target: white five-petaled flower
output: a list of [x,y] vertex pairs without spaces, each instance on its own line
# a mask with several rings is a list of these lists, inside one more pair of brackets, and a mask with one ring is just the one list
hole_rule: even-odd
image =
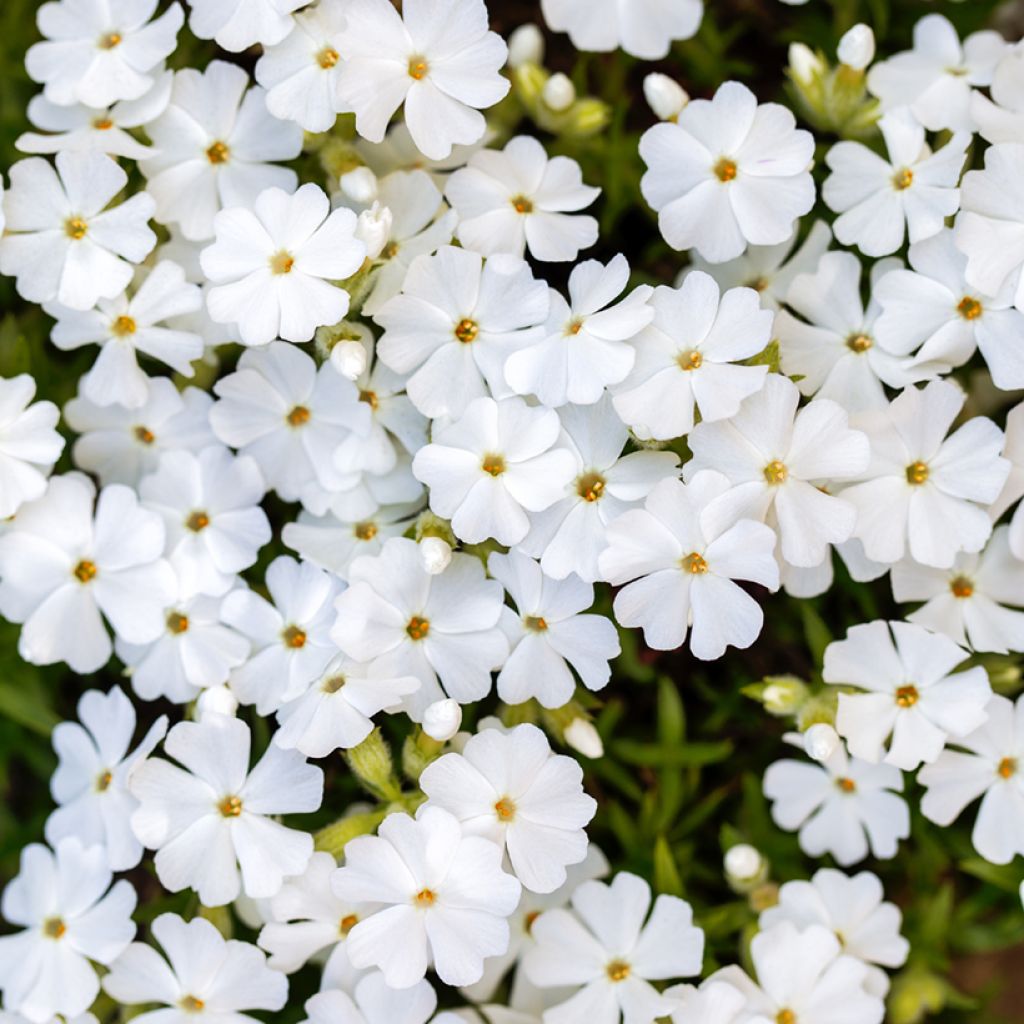
[[492,106],[507,95],[511,83],[499,73],[508,55],[503,39],[488,30],[488,13],[483,0],[445,0],[441,4],[414,0],[404,6],[401,16],[388,0],[351,0],[346,7],[347,26],[338,41],[342,64],[339,91],[346,104],[355,111],[357,131],[371,142],[381,142],[393,114],[404,103],[405,123],[417,148],[430,159],[448,158],[454,144],[474,144],[485,135],[486,123],[480,109]]
[[597,804],[582,788],[582,769],[572,757],[554,754],[544,733],[533,724],[521,724],[507,732],[499,728],[484,728],[468,740],[460,753],[450,752],[429,764],[418,780],[430,806],[440,807],[452,813],[461,823],[465,834],[483,836],[506,849],[514,872],[525,888],[538,893],[550,893],[566,881],[566,867],[584,860],[588,842],[584,829],[595,813]]
[[146,223],[154,214],[154,199],[145,192],[136,193],[117,206],[107,207],[128,182],[128,176],[110,156],[94,151],[57,153],[56,168],[39,156],[17,162],[10,170],[10,187],[2,198],[7,227],[0,241],[0,272],[15,277],[19,295],[36,303],[55,301],[73,310],[90,310],[100,298],[115,299],[131,281],[134,263],[140,263],[156,245],[156,236]]
[[556,262],[574,261],[581,250],[591,247],[598,239],[598,222],[591,216],[578,213],[594,202],[601,190],[583,184],[581,167],[571,158],[560,156],[549,158],[542,144],[531,136],[516,136],[500,151],[485,149],[474,154],[465,166],[450,177],[444,194],[459,217],[456,234],[462,244],[487,256],[503,252],[522,258],[527,250],[536,260]]
[[37,500],[45,493],[48,475],[63,449],[64,441],[55,428],[59,419],[59,409],[49,401],[32,402],[36,389],[35,379],[27,373],[11,378],[0,378],[0,519],[6,519],[14,515],[25,502]]
[[694,248],[709,262],[720,263],[739,257],[749,245],[773,245],[785,242],[794,234],[796,221],[814,205],[815,191],[810,171],[815,143],[810,133],[796,128],[793,113],[777,103],[758,104],[753,92],[738,82],[725,82],[711,100],[695,99],[684,108],[675,123],[663,122],[649,129],[640,141],[640,154],[649,169],[640,183],[643,196],[658,213],[662,235],[676,250]]
[[270,898],[280,890],[284,877],[303,872],[313,852],[312,835],[281,825],[273,816],[317,810],[322,799],[323,773],[299,754],[272,744],[250,771],[250,728],[239,719],[207,712],[199,722],[180,721],[167,735],[163,749],[183,767],[153,756],[137,766],[130,780],[130,792],[140,803],[131,820],[134,834],[146,847],[156,850],[155,867],[162,886],[172,892],[193,888],[204,906],[219,906],[234,901],[241,891],[253,898]]
[[466,835],[456,817],[439,807],[422,805],[415,818],[401,812],[388,815],[375,836],[359,836],[346,844],[346,864],[333,875],[334,892],[343,900],[376,903],[380,909],[359,921],[349,933],[346,945],[349,958],[356,967],[379,967],[389,988],[410,989],[422,980],[430,963],[445,984],[468,985],[480,980],[485,958],[503,953],[509,942],[508,916],[514,911],[521,894],[520,882],[502,869],[502,847],[480,836]]

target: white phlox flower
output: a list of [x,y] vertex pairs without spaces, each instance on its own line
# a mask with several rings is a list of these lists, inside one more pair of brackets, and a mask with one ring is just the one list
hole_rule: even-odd
[[322,991],[308,1000],[305,1005],[306,1018],[301,1024],[425,1024],[432,1016],[437,1004],[437,997],[429,982],[423,979],[410,988],[396,989],[389,986],[380,972],[372,972],[360,980],[351,995],[341,990]]

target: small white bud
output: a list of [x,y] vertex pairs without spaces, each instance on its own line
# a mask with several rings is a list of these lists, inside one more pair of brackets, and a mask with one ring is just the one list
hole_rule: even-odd
[[544,59],[545,51],[545,44],[543,35],[537,25],[530,23],[518,27],[508,39],[508,67],[517,68],[525,64],[541,65]]
[[567,745],[587,757],[593,759],[600,758],[604,752],[603,744],[599,734],[592,723],[583,718],[575,718],[564,731],[564,739]]
[[796,81],[801,84],[808,84],[819,74],[825,70],[823,63],[816,53],[803,43],[792,43],[789,48],[788,56],[789,60],[789,67]]
[[660,73],[651,73],[645,77],[643,85],[644,94],[648,104],[655,115],[662,121],[674,120],[689,102],[689,97],[685,90],[674,80],[668,76]]
[[442,538],[434,536],[427,536],[419,543],[422,566],[429,575],[439,575],[445,571],[452,561],[452,547]]
[[542,92],[542,99],[548,108],[556,112],[564,112],[576,101],[577,95],[575,87],[570,79],[564,73],[556,73],[551,76],[544,85]]
[[425,709],[422,724],[423,731],[433,739],[439,742],[445,742],[453,737],[458,731],[462,722],[462,709],[458,702],[452,699],[445,699],[433,703]]
[[359,215],[355,233],[356,237],[365,243],[367,250],[367,257],[372,260],[378,257],[389,240],[393,222],[393,215],[389,208],[381,205],[378,201],[374,201],[371,207]]
[[354,202],[367,205],[373,202],[378,197],[378,181],[376,175],[367,166],[360,166],[339,177],[339,186],[343,194]]
[[725,873],[729,879],[741,883],[748,883],[758,878],[764,870],[764,859],[758,850],[749,844],[741,843],[730,848],[725,854],[724,863]]
[[365,372],[368,362],[366,349],[359,341],[345,341],[337,344],[331,349],[330,360],[335,369],[344,377],[355,382]]
[[843,35],[838,45],[837,55],[841,63],[853,69],[861,71],[865,70],[874,58],[876,50],[875,37],[873,31],[868,25],[862,23],[854,26]]
[[826,723],[819,722],[809,727],[803,735],[804,748],[809,757],[818,762],[826,762],[840,745],[840,739],[834,727]]
[[201,692],[197,700],[197,719],[201,720],[206,715],[212,713],[233,717],[238,709],[238,700],[227,685],[219,685],[207,689]]

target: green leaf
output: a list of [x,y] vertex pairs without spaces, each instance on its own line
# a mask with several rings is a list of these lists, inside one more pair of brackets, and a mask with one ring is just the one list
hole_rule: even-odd
[[659,835],[655,843],[653,856],[654,878],[654,888],[656,892],[682,897],[684,893],[683,882],[670,846],[664,835]]
[[21,678],[18,684],[8,681],[0,682],[0,712],[17,724],[45,737],[49,737],[53,729],[61,720],[47,701],[39,679],[24,666],[19,674]]

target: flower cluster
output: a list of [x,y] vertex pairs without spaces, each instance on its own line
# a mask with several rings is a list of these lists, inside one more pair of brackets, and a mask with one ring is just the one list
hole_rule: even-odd
[[[566,74],[549,73],[535,25],[501,38],[482,0],[139,0],[47,0],[25,66],[39,88],[1,197],[0,272],[49,317],[51,344],[83,372],[62,411],[24,374],[0,379],[0,606],[24,663],[103,675],[78,688],[78,717],[54,728],[53,810],[3,894],[0,978],[4,1021],[90,1024],[118,1005],[143,1024],[213,1024],[304,1007],[308,1024],[579,1024],[882,1024],[890,977],[909,957],[900,914],[874,872],[776,870],[731,822],[721,880],[742,899],[744,955],[710,954],[727,911],[685,900],[665,820],[649,880],[641,857],[609,858],[587,836],[604,811],[604,786],[638,787],[602,750],[618,742],[606,699],[617,658],[656,662],[663,651],[709,663],[757,644],[775,591],[802,600],[883,579],[884,608],[865,599],[804,675],[769,677],[746,692],[794,727],[784,739],[807,756],[777,759],[762,776],[772,820],[811,858],[889,860],[912,832],[904,772],[916,774],[920,815],[945,828],[979,800],[971,841],[980,860],[998,868],[1024,855],[1024,698],[1004,656],[1024,650],[1024,294],[1024,50],[989,30],[962,40],[939,13],[920,19],[911,48],[877,61],[867,25],[842,37],[836,66],[799,44],[792,49],[790,107],[726,80],[692,101],[672,77],[651,73],[637,136]],[[698,45],[702,0],[541,0],[536,12],[566,48],[656,61]],[[653,273],[606,224],[626,185],[662,256]],[[602,176],[599,155],[626,138],[635,176]],[[700,764],[679,727],[660,763]],[[183,896],[137,917],[136,901],[153,889]],[[356,780],[369,799],[339,797],[341,778]]]

